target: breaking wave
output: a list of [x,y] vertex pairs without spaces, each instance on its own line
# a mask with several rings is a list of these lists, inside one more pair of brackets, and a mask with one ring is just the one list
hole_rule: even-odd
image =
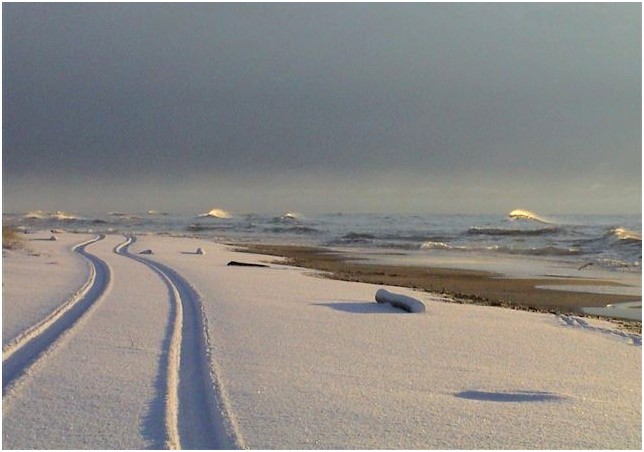
[[216,208],[212,208],[209,212],[203,213],[198,215],[198,217],[204,217],[215,218],[226,219],[231,218],[231,214],[228,212],[224,210]]
[[66,213],[62,211],[50,212],[45,212],[41,210],[37,210],[35,211],[30,211],[23,215],[23,218],[27,219],[36,220],[48,220],[69,221],[82,220],[82,218]]
[[619,227],[611,230],[609,233],[613,236],[619,241],[637,244],[641,245],[642,239],[642,234],[625,228]]
[[508,217],[513,220],[524,220],[535,221],[541,223],[550,224],[552,222],[528,210],[520,209],[515,209],[508,214]]
[[299,220],[303,219],[303,215],[297,212],[287,212],[281,216],[282,219],[287,220]]

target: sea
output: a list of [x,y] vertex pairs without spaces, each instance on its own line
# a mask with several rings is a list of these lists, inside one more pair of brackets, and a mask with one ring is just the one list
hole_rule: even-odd
[[521,209],[503,214],[472,215],[468,214],[355,214],[339,213],[310,215],[294,212],[270,214],[232,214],[218,208],[202,213],[180,213],[152,211],[135,213],[119,212],[86,215],[73,213],[40,211],[13,213],[3,213],[3,225],[13,226],[25,232],[46,229],[88,233],[155,234],[203,238],[224,243],[246,244],[251,243],[320,246],[365,256],[395,256],[399,263],[417,261],[425,257],[441,256],[461,259],[476,255],[490,260],[515,257],[554,264],[564,264],[571,268],[586,269],[592,268],[612,272],[642,274],[642,215],[543,215]]

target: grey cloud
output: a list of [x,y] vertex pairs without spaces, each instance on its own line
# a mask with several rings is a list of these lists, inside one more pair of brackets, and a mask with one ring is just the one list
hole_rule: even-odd
[[10,184],[22,175],[90,175],[107,181],[165,173],[180,180],[206,174],[279,175],[289,171],[320,173],[352,172],[356,177],[390,169],[417,174],[463,173],[479,169],[486,177],[525,168],[560,179],[605,165],[603,173],[638,183],[641,157],[641,6],[637,4],[238,4],[9,4],[3,4],[3,167]]

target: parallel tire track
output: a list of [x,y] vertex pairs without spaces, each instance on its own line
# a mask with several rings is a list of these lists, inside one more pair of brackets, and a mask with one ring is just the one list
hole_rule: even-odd
[[75,246],[71,249],[87,259],[90,269],[90,277],[78,292],[43,320],[37,324],[23,332],[3,348],[2,375],[3,397],[12,386],[55,344],[64,333],[72,329],[77,322],[97,301],[105,292],[111,280],[111,270],[107,263],[85,250],[87,246],[105,238],[101,235]]
[[209,355],[209,346],[205,317],[202,312],[200,296],[183,277],[167,266],[143,257],[129,253],[128,247],[136,241],[135,237],[129,236],[125,242],[114,249],[117,254],[130,258],[147,266],[155,272],[165,283],[174,308],[174,316],[170,320],[172,327],[172,335],[168,352],[166,379],[167,386],[165,410],[166,445],[169,449],[230,449],[240,447],[239,438],[225,413],[220,389],[211,369]]

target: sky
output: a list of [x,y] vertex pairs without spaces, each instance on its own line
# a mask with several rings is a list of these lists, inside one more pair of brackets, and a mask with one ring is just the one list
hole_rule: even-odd
[[433,3],[393,4],[252,4],[6,3],[2,4],[2,188],[3,212],[61,210],[73,213],[156,210],[175,212],[202,212],[214,207],[236,212],[506,213],[517,207],[544,213],[640,213],[642,205],[641,3],[579,4],[538,3],[534,4]]

